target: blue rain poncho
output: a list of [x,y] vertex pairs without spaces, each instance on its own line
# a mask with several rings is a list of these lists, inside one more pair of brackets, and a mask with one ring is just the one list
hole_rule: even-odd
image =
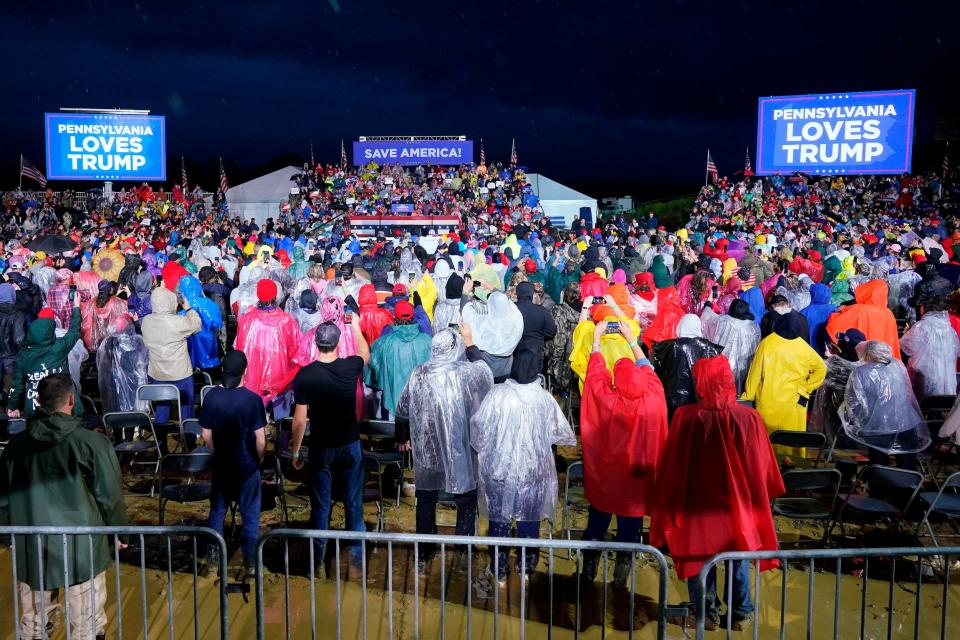
[[223,320],[219,306],[215,302],[203,296],[202,285],[195,276],[183,276],[178,283],[178,290],[200,317],[202,324],[200,331],[188,337],[187,343],[192,366],[204,369],[218,366],[220,362],[219,353],[219,331],[223,324]]

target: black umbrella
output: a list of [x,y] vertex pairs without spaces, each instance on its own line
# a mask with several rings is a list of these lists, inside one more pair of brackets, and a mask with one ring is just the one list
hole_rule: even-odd
[[50,255],[54,255],[73,250],[76,247],[74,241],[67,237],[59,235],[46,235],[38,238],[28,244],[28,248],[35,252],[42,251]]

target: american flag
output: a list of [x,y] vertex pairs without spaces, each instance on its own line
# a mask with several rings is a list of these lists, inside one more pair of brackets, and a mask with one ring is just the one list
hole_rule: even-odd
[[946,143],[945,154],[943,159],[942,170],[945,179],[949,171],[949,142]]
[[481,137],[480,144],[480,165],[484,165],[486,164],[485,159],[485,155],[482,138]]
[[706,166],[706,172],[712,182],[718,182],[718,174],[717,167],[713,161],[709,149],[708,152]]
[[20,175],[32,179],[41,185],[41,187],[46,187],[47,183],[46,177],[27,160],[21,155],[21,160]]
[[348,160],[343,139],[341,139],[341,152],[340,163],[342,171],[346,171],[348,167]]
[[186,195],[189,190],[188,187],[188,179],[184,160],[182,156],[181,161],[181,187],[184,195]]
[[512,139],[510,162],[511,164],[516,165],[518,162],[516,148],[515,143],[515,139]]
[[222,159],[220,159],[220,190],[225,198],[228,188],[228,184],[222,162]]
[[746,149],[744,172],[745,175],[753,175],[749,151],[749,146]]

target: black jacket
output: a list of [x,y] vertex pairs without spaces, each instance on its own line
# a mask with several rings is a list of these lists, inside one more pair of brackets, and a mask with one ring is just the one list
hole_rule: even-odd
[[[775,331],[776,320],[781,316],[778,312],[772,310],[765,313],[761,319],[760,327],[761,333],[761,339],[766,337]],[[795,321],[799,323],[803,336],[809,336],[808,322],[805,316],[795,310],[791,310],[787,315],[793,316]]]
[[673,413],[678,407],[698,402],[692,375],[692,367],[700,359],[720,355],[723,347],[703,338],[678,338],[654,343],[650,359],[664,388],[669,417],[672,417]]
[[922,281],[916,284],[913,295],[909,300],[909,304],[918,310],[926,302],[939,299],[943,300],[952,293],[954,288],[950,281],[940,275],[936,266],[931,263],[923,263],[916,268],[922,277]]
[[553,318],[549,311],[542,306],[533,302],[534,288],[528,281],[517,286],[517,307],[523,318],[523,332],[520,340],[514,352],[514,360],[511,369],[511,377],[520,382],[530,382],[542,371],[544,358],[544,344],[546,340],[551,339],[556,335],[557,329]]
[[25,339],[28,323],[27,318],[23,310],[17,308],[15,303],[0,303],[0,358],[13,358],[18,354]]

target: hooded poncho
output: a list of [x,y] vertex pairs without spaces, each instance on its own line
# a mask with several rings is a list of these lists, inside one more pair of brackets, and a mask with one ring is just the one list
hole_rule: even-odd
[[253,308],[238,318],[237,334],[233,348],[244,352],[249,363],[244,377],[244,386],[260,396],[265,404],[284,391],[289,385],[299,368],[293,361],[299,349],[300,331],[296,321],[288,314],[274,306],[268,309]]
[[558,483],[552,445],[576,445],[575,435],[555,399],[536,382],[524,385],[509,379],[503,383],[495,385],[471,420],[470,442],[478,457],[480,494],[490,521],[509,522],[513,520],[538,522],[545,518],[556,518]]
[[139,386],[147,383],[147,369],[149,358],[149,352],[142,338],[135,332],[133,324],[121,318],[108,328],[108,334],[99,347],[96,358],[100,395],[104,413],[136,411],[146,411],[145,403],[141,404],[136,401],[136,391]]
[[946,311],[936,311],[927,313],[904,333],[900,341],[903,353],[909,357],[907,368],[914,393],[919,400],[932,395],[956,395],[957,389],[956,362],[960,353],[960,340],[952,327]]
[[468,363],[464,358],[465,347],[460,336],[449,330],[441,330],[432,339],[430,360],[414,369],[397,402],[396,413],[397,420],[409,420],[411,444],[413,451],[415,481],[418,489],[444,491],[455,494],[461,494],[477,489],[477,470],[476,455],[470,444],[470,418],[479,408],[484,398],[493,386],[493,378],[488,367],[482,362]]
[[[678,577],[684,579],[696,575],[706,560],[717,553],[728,551],[776,550],[779,546],[769,503],[784,492],[781,475],[761,417],[756,411],[737,403],[731,369],[723,357],[702,359],[692,367],[699,403],[682,407],[674,415],[658,465],[650,532],[651,544],[669,546]],[[775,562],[761,562],[760,569],[767,569],[776,566]]]
[[188,347],[191,361],[194,366],[203,369],[215,367],[220,364],[219,351],[219,332],[224,322],[218,305],[203,294],[202,286],[197,278],[193,276],[185,276],[178,282],[178,290],[194,311],[200,316],[202,324],[200,331],[188,337]]
[[592,353],[589,362],[582,396],[581,421],[585,494],[591,506],[607,513],[635,517],[651,513],[657,459],[667,435],[667,419],[663,386],[651,366],[639,366],[626,357],[616,362],[612,376],[600,353]]

